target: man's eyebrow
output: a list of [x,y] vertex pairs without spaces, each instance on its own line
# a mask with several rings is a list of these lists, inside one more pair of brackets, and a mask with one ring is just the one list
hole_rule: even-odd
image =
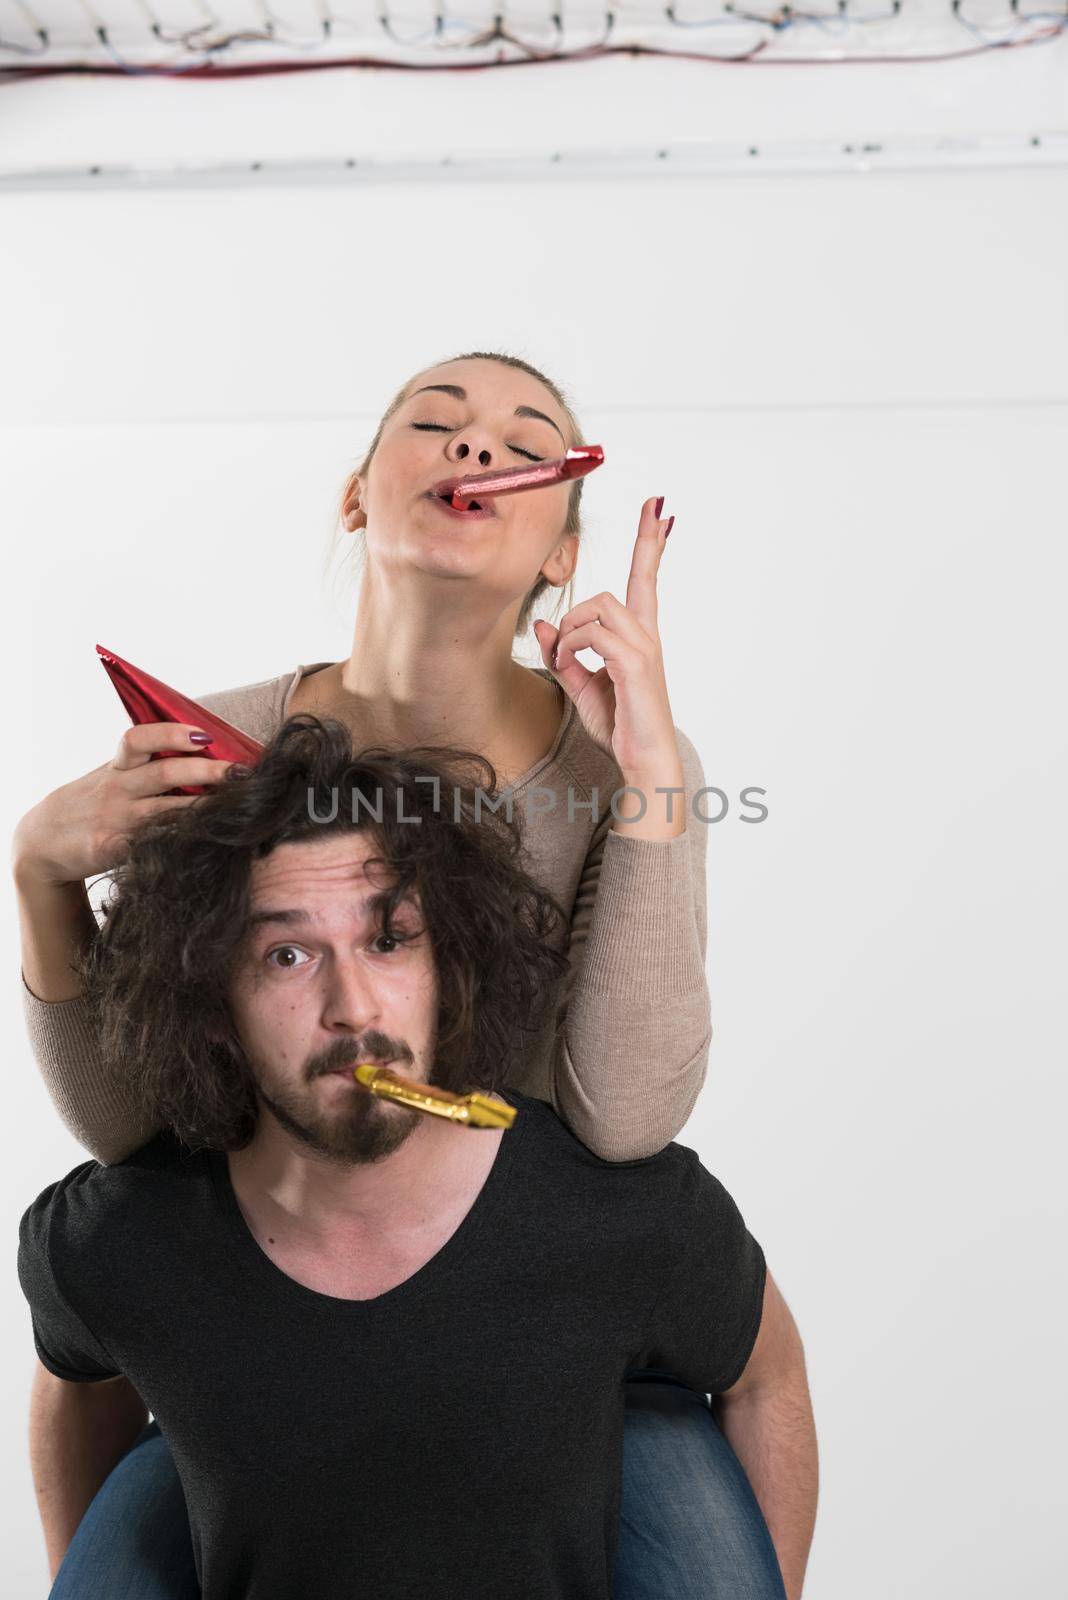
[[[423,387],[413,392],[409,399],[424,392],[442,392],[460,400],[466,400],[468,394],[461,386],[449,384],[436,384]],[[516,408],[514,415],[518,417],[530,418],[545,421],[554,428],[566,444],[563,433],[553,419],[532,407],[522,405]]]

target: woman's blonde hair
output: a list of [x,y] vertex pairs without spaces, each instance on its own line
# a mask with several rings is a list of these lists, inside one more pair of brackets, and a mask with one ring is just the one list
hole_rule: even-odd
[[[560,387],[534,366],[518,356],[499,352],[474,351],[451,357],[432,366],[467,360],[484,360],[493,361],[525,372],[543,385],[564,412],[572,436],[571,445],[583,443],[580,424]],[[368,472],[386,424],[406,398],[411,381],[410,377],[394,396],[383,415],[364,458],[346,479],[338,502],[336,523],[340,523],[345,505],[357,477],[364,477]],[[515,637],[525,634],[532,619],[534,608],[543,594],[552,586],[542,574],[524,598],[516,621]],[[581,518],[580,509],[584,478],[572,480],[562,535],[581,535]],[[562,596],[558,595],[554,612],[558,614],[564,597],[569,609],[573,596],[573,579],[568,582]],[[328,563],[340,535],[335,526]]]

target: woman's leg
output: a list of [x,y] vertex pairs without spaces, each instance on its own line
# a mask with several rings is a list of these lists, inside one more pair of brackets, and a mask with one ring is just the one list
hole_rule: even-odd
[[152,1421],[106,1479],[83,1516],[57,1574],[48,1600],[200,1600],[183,1489],[167,1444],[156,1423]]
[[619,1537],[611,1600],[786,1600],[775,1550],[761,1510],[740,1462],[715,1421],[707,1398],[666,1375],[627,1379],[626,1388],[623,1473]]

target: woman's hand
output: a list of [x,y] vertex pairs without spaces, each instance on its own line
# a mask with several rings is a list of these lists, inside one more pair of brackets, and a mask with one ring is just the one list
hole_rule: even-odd
[[218,783],[233,763],[194,754],[151,759],[153,752],[188,747],[192,753],[204,748],[189,737],[200,730],[194,725],[159,722],[133,725],[124,732],[113,760],[53,791],[21,818],[13,836],[12,863],[16,875],[25,881],[51,885],[71,884],[107,871],[125,859],[128,836],[137,825],[148,818],[192,803],[198,795],[167,795],[170,788]]
[[[682,769],[668,695],[657,621],[656,575],[673,518],[661,521],[657,515],[664,502],[651,498],[643,504],[628,582],[626,604],[606,591],[574,607],[562,618],[559,629],[543,619],[534,624],[543,660],[574,703],[587,733],[602,749],[613,756],[627,783],[636,787],[672,781],[663,775]],[[576,659],[576,651],[590,647],[604,660],[604,666],[592,672]]]

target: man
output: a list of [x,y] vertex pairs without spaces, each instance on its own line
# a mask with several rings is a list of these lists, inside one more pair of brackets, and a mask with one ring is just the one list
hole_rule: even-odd
[[[41,1194],[22,1219],[18,1270],[32,1313],[41,1385],[50,1385],[64,1481],[40,1500],[51,1550],[64,1541],[48,1518],[73,1518],[136,1438],[150,1408],[169,1442],[184,1488],[203,1600],[435,1596],[531,1600],[608,1600],[616,1544],[625,1374],[644,1367],[668,1372],[717,1399],[723,1428],[753,1483],[775,1543],[790,1600],[800,1595],[815,1503],[815,1447],[801,1345],[789,1313],[732,1199],[684,1145],[643,1160],[611,1165],[591,1154],[544,1103],[502,1087],[508,1056],[540,1018],[564,963],[545,938],[559,909],[523,872],[518,830],[424,760],[354,754],[343,726],[303,716],[285,723],[255,769],[140,829],[116,878],[117,893],[82,975],[111,1058],[139,1069],[147,1114],[165,1129],[115,1167],[86,1162]],[[371,1060],[455,1091],[494,1091],[519,1111],[513,1128],[474,1131],[374,1097],[353,1080],[354,1063]],[[63,1405],[92,1383],[100,1404]]]

